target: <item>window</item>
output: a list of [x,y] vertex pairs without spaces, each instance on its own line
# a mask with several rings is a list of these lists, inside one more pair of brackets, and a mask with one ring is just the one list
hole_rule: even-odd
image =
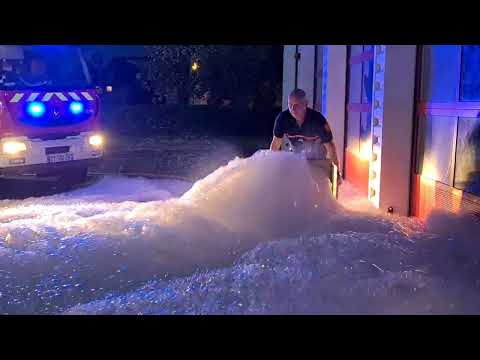
[[361,113],[357,112],[349,112],[347,120],[347,138],[346,144],[348,149],[356,153],[359,151],[360,125]]
[[455,179],[454,186],[458,188],[477,195],[480,195],[480,118],[459,118],[458,129],[458,135],[456,156]]
[[480,45],[470,45],[466,46],[462,46],[462,57],[461,76],[460,99],[462,101],[480,101]]
[[459,70],[460,66],[460,46],[435,45],[435,46],[423,46],[422,93],[422,101],[427,102],[454,102],[458,101],[458,94],[457,90],[460,78]]
[[0,72],[8,81],[2,86],[6,89],[24,89],[37,88],[41,85],[43,89],[52,89],[76,86],[81,87],[89,86],[86,66],[83,65],[80,51],[75,46],[51,45],[34,45],[32,46],[22,46],[24,61],[14,61],[11,66],[3,67]]
[[[453,45],[423,46],[421,100],[426,106],[421,110],[422,114],[419,120],[417,173],[461,190],[480,196],[480,45],[457,46]],[[461,104],[462,101],[470,104]]]
[[349,87],[348,98],[348,102],[351,104],[357,104],[361,102],[362,74],[362,64],[360,63],[358,64],[354,64],[350,65]]
[[373,52],[374,48],[373,45],[354,45],[349,47],[348,96],[347,133],[346,148],[360,155],[363,160],[364,157],[368,160],[368,156],[363,156],[370,142],[371,132],[371,107],[373,88],[374,65]]
[[314,93],[313,105],[315,110],[322,112],[323,115],[326,116],[324,109],[325,109],[325,103],[324,105],[325,97],[324,93],[326,86],[326,81],[327,69],[324,69],[324,54],[323,54],[326,50],[326,46],[320,45],[315,45],[316,49],[315,54],[315,59],[314,63],[316,63],[314,82],[313,95]]
[[365,52],[372,51],[374,50],[374,46],[372,45],[364,45],[363,47],[363,51]]
[[363,50],[363,45],[354,45],[350,46],[350,56],[352,57],[357,56],[362,54]]
[[457,117],[437,116],[429,115],[422,119],[421,124],[423,125],[420,130],[420,145],[419,149],[421,156],[420,157],[421,161],[419,165],[419,170],[421,175],[448,185],[453,186],[453,171],[454,157],[455,135]]
[[363,145],[365,142],[369,142],[371,133],[371,113],[369,112],[367,113],[361,113],[360,125],[360,129],[359,133],[360,137],[360,141]]
[[322,69],[323,70],[322,77],[322,96],[321,101],[322,107],[321,112],[325,115],[323,116],[328,116],[327,111],[327,93],[328,71],[328,46],[324,45],[326,46],[323,46],[323,56],[322,60],[323,64]]
[[372,100],[373,88],[373,69],[374,61],[375,60],[371,59],[367,62],[363,62],[362,94],[362,103],[367,103],[371,104]]

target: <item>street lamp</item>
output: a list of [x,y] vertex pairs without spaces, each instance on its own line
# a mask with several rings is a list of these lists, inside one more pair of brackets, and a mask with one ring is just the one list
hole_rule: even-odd
[[199,64],[197,62],[193,62],[192,66],[191,67],[192,71],[194,72],[198,71],[199,67]]

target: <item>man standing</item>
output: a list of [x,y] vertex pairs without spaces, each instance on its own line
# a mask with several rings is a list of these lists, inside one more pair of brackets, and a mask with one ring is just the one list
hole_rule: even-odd
[[[282,140],[284,136],[289,140],[293,147],[292,151],[304,153],[308,159],[321,159],[325,157],[320,153],[324,148],[327,152],[327,158],[331,160],[338,168],[338,159],[332,133],[327,121],[323,115],[319,112],[307,107],[308,103],[305,91],[298,89],[294,89],[290,94],[288,98],[288,109],[280,113],[276,118],[273,133],[273,138],[270,146],[270,150],[275,151],[280,151],[282,144]],[[338,181],[341,182],[341,176],[339,172]]]

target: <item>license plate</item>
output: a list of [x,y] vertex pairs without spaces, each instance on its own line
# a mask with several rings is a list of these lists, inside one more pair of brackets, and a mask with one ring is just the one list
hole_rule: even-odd
[[60,154],[53,154],[47,155],[47,162],[50,163],[62,162],[67,161],[71,161],[75,158],[73,158],[73,153],[62,153]]

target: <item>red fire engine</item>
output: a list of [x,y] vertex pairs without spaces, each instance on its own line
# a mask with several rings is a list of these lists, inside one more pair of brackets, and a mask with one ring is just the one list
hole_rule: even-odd
[[85,179],[88,168],[102,157],[104,141],[99,122],[99,98],[90,76],[87,65],[79,48],[71,46],[0,46],[0,177],[5,178],[32,176],[64,177],[68,179]]

